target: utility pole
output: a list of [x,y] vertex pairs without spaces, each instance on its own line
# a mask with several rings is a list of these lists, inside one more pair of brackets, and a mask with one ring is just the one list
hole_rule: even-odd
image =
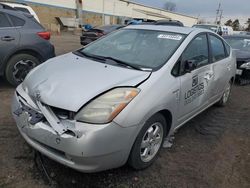
[[76,13],[76,17],[78,20],[78,27],[81,28],[82,28],[83,23],[82,12],[82,0],[75,0],[76,2],[76,8],[77,12]]
[[221,3],[220,1],[218,9],[216,11],[216,15],[215,24],[221,23],[222,16],[223,14],[223,10],[221,8]]
[[103,4],[102,9],[102,25],[105,25],[105,12],[104,14],[105,6],[105,0],[103,0],[103,2],[102,6]]
[[220,13],[219,22],[221,26],[221,22],[223,15],[222,17],[223,13],[223,10],[221,10],[221,15]]

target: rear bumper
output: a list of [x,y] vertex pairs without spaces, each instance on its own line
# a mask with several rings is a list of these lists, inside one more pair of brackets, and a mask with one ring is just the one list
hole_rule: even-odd
[[[22,136],[30,146],[52,159],[64,165],[82,172],[96,172],[119,167],[125,164],[127,160],[134,141],[136,136],[135,134],[137,126],[128,128],[124,128],[113,122],[103,125],[94,125],[83,123],[75,123],[73,130],[79,133],[78,137],[66,132],[60,135],[45,121],[36,123],[34,126],[29,123],[29,117],[28,113],[24,112],[20,115],[12,114],[15,120],[18,128]],[[14,112],[21,107],[21,105],[18,99],[17,95],[14,95],[12,103],[12,112]]]
[[46,48],[42,51],[42,59],[43,61],[47,61],[47,60],[56,56],[55,53],[55,49],[54,45],[53,45],[50,43],[49,43]]

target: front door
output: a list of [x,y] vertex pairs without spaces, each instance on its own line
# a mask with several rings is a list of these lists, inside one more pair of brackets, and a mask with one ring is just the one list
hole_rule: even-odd
[[[207,34],[205,33],[197,36],[192,40],[184,52],[181,57],[181,77],[180,75],[181,87],[179,109],[179,115],[178,122],[181,123],[187,120],[209,104],[208,102],[212,95],[212,90],[215,86],[213,80],[213,71],[212,66],[210,62],[208,46],[208,41]],[[185,72],[185,67],[188,62],[192,62],[193,68],[191,72]]]

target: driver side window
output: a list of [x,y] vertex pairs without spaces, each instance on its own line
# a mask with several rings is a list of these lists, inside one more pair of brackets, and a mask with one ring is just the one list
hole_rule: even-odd
[[181,70],[182,68],[181,73],[183,73],[185,66],[187,63],[188,62],[192,63],[193,67],[193,69],[196,69],[203,66],[208,64],[209,62],[209,55],[208,46],[207,35],[205,34],[201,34],[191,41],[191,42],[186,49],[182,55],[181,60],[182,63]]

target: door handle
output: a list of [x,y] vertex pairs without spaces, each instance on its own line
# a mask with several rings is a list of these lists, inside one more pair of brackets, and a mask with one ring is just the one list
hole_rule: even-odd
[[228,65],[227,68],[229,72],[231,69],[231,65]]
[[10,36],[5,36],[0,38],[2,39],[0,40],[5,41],[10,41],[15,40],[15,38]]

